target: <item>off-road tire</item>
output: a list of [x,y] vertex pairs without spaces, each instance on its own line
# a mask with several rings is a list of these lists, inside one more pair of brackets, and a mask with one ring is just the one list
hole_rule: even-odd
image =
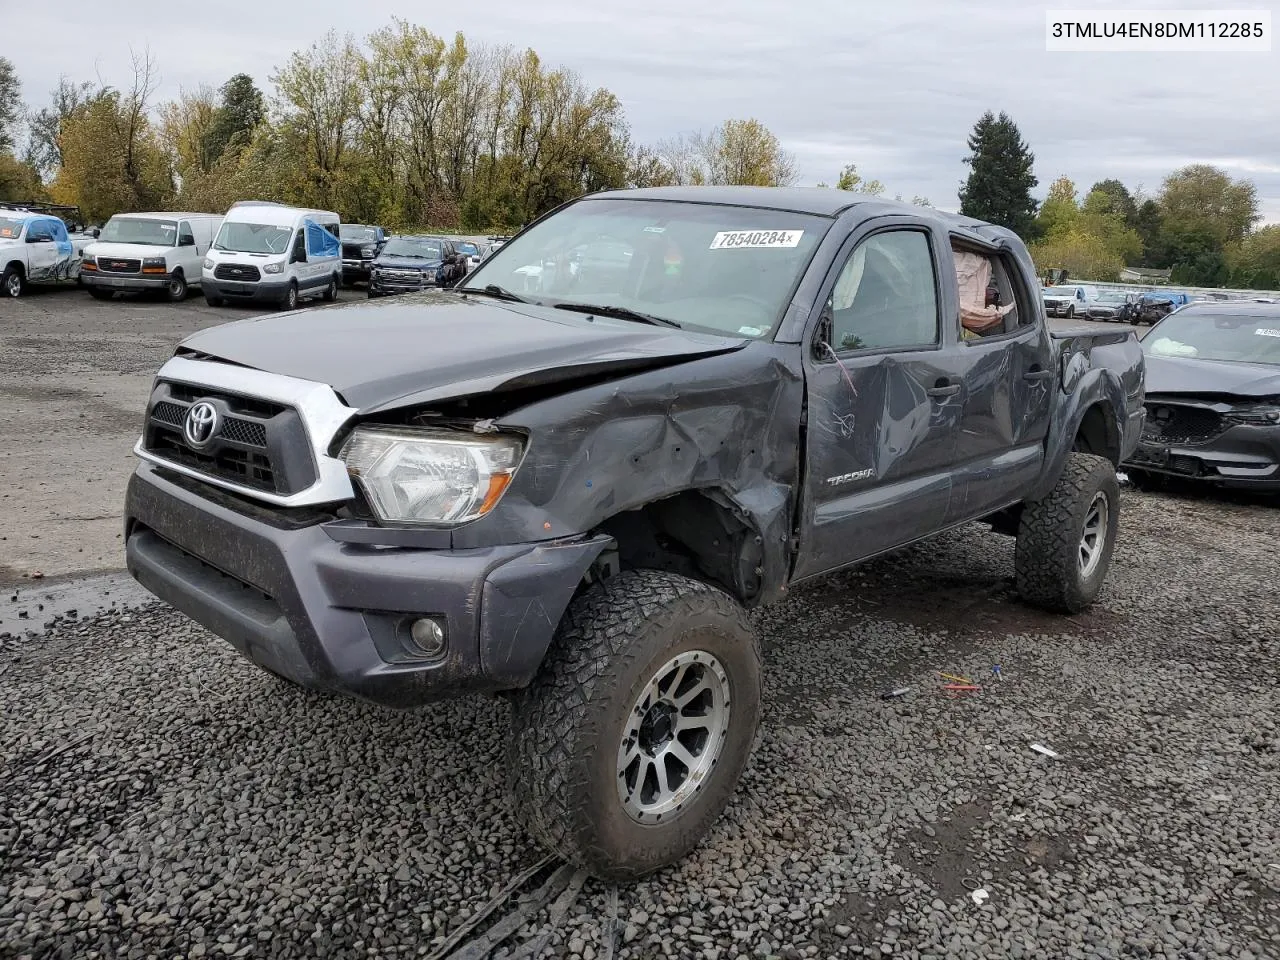
[[88,286],[86,288],[91,296],[96,300],[103,301],[108,301],[113,299],[116,292],[110,289]]
[[[1082,611],[1094,602],[1104,583],[1114,549],[1119,519],[1119,486],[1114,466],[1104,457],[1072,451],[1068,456],[1056,485],[1048,495],[1039,500],[1026,502],[1022,510],[1015,549],[1015,572],[1018,591],[1026,602],[1053,612],[1070,614]],[[1107,513],[1102,558],[1088,577],[1084,576],[1080,566],[1080,548],[1085,520],[1096,497],[1100,492],[1107,498]]]
[[25,293],[26,285],[25,277],[21,268],[15,265],[9,265],[0,274],[0,297],[15,298],[21,297]]
[[[514,813],[535,841],[605,881],[629,882],[681,859],[702,841],[729,802],[754,745],[760,710],[760,656],[758,642],[741,608],[728,594],[707,584],[667,572],[634,569],[592,586],[570,603],[534,683],[514,696],[506,772]],[[698,789],[669,820],[644,825],[631,818],[618,795],[618,753],[625,718],[654,673],[682,650],[711,652],[725,669],[730,687],[729,723],[718,760]]]

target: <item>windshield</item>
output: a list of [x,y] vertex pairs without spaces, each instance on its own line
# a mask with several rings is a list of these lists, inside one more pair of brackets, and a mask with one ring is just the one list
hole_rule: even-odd
[[477,247],[473,244],[468,242],[457,242],[455,245],[457,251],[468,256],[473,256],[478,255],[479,251]]
[[1045,297],[1066,298],[1073,298],[1076,294],[1076,288],[1072,287],[1051,287],[1044,290]]
[[1186,310],[1171,314],[1155,326],[1142,342],[1147,355],[1165,357],[1188,357],[1211,360],[1280,364],[1280,316],[1219,315],[1207,310]]
[[438,242],[397,238],[387,242],[383,249],[383,255],[406,257],[434,260],[441,259],[441,247]]
[[240,222],[224,222],[213,245],[214,249],[238,252],[273,254],[283,253],[288,250],[293,232],[291,227]]
[[25,219],[21,219],[0,217],[0,239],[15,239],[21,235]]
[[361,225],[352,225],[344,224],[340,226],[340,239],[354,241],[377,241],[377,228]]
[[1125,297],[1123,294],[1112,292],[1105,292],[1100,294],[1097,299],[1102,302],[1107,303],[1121,303],[1125,301]]
[[464,289],[479,290],[493,284],[523,297],[548,305],[581,303],[632,310],[713,332],[752,337],[767,336],[778,322],[798,280],[831,221],[822,217],[764,209],[697,203],[611,198],[578,202],[532,227],[486,259],[468,278]]
[[140,244],[171,247],[176,246],[177,222],[138,218],[114,216],[107,221],[98,238],[99,241],[129,244]]

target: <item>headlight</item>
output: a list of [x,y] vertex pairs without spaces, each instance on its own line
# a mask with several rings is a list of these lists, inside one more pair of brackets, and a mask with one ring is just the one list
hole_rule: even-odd
[[215,266],[214,261],[210,258],[205,258],[203,261],[203,267],[206,269],[213,270]]
[[370,248],[361,248],[361,258],[372,259],[374,255],[374,251]]
[[1266,405],[1258,405],[1258,406],[1239,408],[1230,411],[1225,414],[1226,418],[1237,423],[1263,426],[1280,424],[1280,406]]
[[166,267],[166,261],[164,257],[149,257],[143,259],[142,264],[145,267]]
[[480,437],[457,432],[396,427],[358,427],[339,454],[380,520],[420,523],[464,523],[491,512],[510,483],[524,450],[521,439],[507,435]]
[[283,265],[279,263],[268,263],[263,265],[262,269],[264,273],[271,274],[277,274],[282,273]]

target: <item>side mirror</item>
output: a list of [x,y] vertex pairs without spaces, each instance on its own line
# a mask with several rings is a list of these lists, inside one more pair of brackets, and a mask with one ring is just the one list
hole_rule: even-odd
[[290,260],[291,263],[303,263],[307,262],[307,255],[304,247],[295,246],[292,253]]
[[101,232],[99,228],[93,227],[90,232],[95,239],[99,238]]
[[179,247],[191,246],[195,246],[195,240],[193,236],[182,236],[179,240]]

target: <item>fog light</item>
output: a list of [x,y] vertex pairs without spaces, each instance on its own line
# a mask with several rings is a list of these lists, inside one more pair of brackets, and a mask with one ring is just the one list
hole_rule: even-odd
[[445,632],[441,625],[435,620],[428,618],[421,618],[413,621],[410,630],[410,637],[415,647],[428,657],[436,657],[443,653],[445,646]]

